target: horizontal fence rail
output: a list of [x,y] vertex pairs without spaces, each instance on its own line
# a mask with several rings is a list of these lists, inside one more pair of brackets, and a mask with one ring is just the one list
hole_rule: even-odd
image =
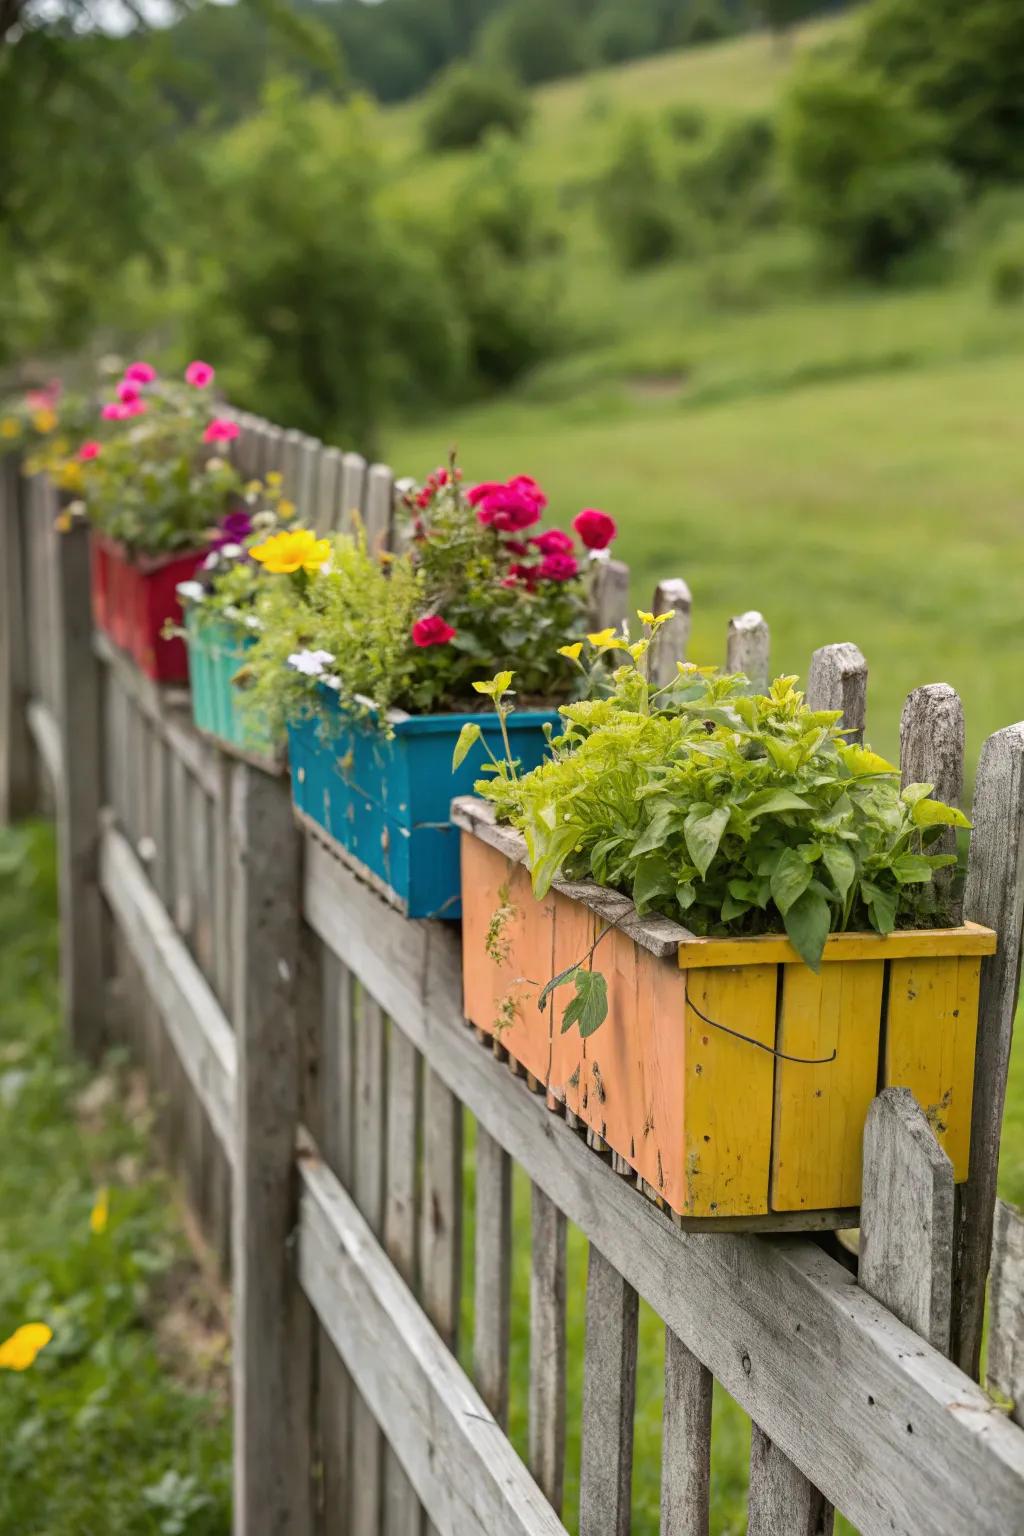
[[[6,548],[17,552],[0,615],[0,810],[8,818],[49,802],[58,814],[65,1011],[72,1040],[87,1056],[123,1039],[143,1063],[153,1089],[159,1141],[234,1296],[235,1528],[239,1536],[549,1534],[564,1529],[569,1371],[583,1369],[578,1529],[586,1536],[627,1536],[631,1522],[639,1301],[665,1325],[660,1527],[665,1536],[710,1530],[711,1388],[716,1379],[752,1419],[749,1531],[830,1531],[838,1509],[865,1535],[1004,1536],[1024,1528],[1024,1430],[975,1381],[992,1222],[995,1226],[989,1379],[1007,1399],[1024,1396],[1024,1221],[993,1194],[1024,910],[1024,726],[991,737],[979,766],[965,915],[998,929],[1000,952],[985,961],[970,1182],[960,1190],[922,1112],[904,1090],[888,1089],[873,1102],[865,1134],[859,1265],[831,1234],[708,1230],[669,1214],[647,1188],[465,1025],[458,932],[450,923],[409,920],[383,902],[322,840],[295,825],[286,780],[222,753],[193,729],[184,694],[148,683],[111,644],[90,631],[86,532],[55,533],[56,496],[45,479],[19,479],[6,459],[0,478]],[[350,526],[357,511],[375,545],[392,541],[392,471],[239,413],[238,463],[248,475],[279,467],[300,509],[322,530]],[[900,732],[903,773],[957,802],[963,789],[962,711],[953,690],[935,684],[910,696]],[[852,644],[816,651],[807,687],[813,707],[842,709],[847,729],[864,734],[868,667]],[[653,675],[670,675],[689,638],[691,595],[681,579],[660,584],[654,608],[676,610],[652,657]],[[729,624],[725,662],[761,683],[770,676],[768,624],[751,612]],[[528,1358],[524,1383],[512,1380],[513,1283],[528,1268]],[[629,572],[607,561],[597,591],[603,623],[620,622]],[[585,1295],[567,1295],[567,1235],[575,1227],[589,1244]],[[530,1199],[529,1254],[517,1252],[513,1174]],[[511,1398],[526,1393],[526,1458],[507,1436]],[[569,1359],[569,1316],[583,1315],[583,1362]],[[463,1311],[463,1274],[472,1277],[471,1308]]]

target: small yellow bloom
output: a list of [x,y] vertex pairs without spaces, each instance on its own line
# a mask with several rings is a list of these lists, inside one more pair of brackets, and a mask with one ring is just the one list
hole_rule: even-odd
[[601,649],[626,649],[626,644],[623,638],[612,626],[599,632],[589,633],[586,638],[592,645]]
[[277,508],[277,513],[279,520],[286,522],[291,520],[295,516],[296,510],[295,503],[283,497],[279,502]]
[[42,435],[46,435],[53,431],[57,424],[57,415],[53,410],[46,408],[34,412],[31,417],[31,422],[34,430]]
[[564,656],[573,661],[578,661],[582,650],[582,641],[558,648],[558,654]]
[[262,565],[269,574],[292,574],[301,570],[314,574],[329,560],[331,551],[329,539],[318,539],[313,531],[302,529],[276,534],[250,550],[251,557]]
[[82,466],[74,460],[69,460],[60,466],[56,476],[57,482],[60,489],[75,493],[83,490],[84,478]]
[[7,439],[14,439],[20,435],[20,424],[16,418],[8,416],[0,419],[0,437]]
[[100,1235],[106,1231],[109,1220],[109,1189],[103,1185],[97,1195],[89,1217],[90,1231],[95,1235]]
[[268,487],[275,488],[280,487],[283,482],[283,477],[281,473],[276,471],[268,471],[265,477],[266,483]]
[[247,497],[254,497],[259,495],[263,489],[262,482],[258,479],[252,479],[245,485],[244,492]]
[[657,627],[669,621],[675,617],[675,609],[658,615],[641,610],[637,610],[637,615],[644,624]]
[[638,662],[646,653],[649,648],[650,642],[645,639],[628,646],[628,652],[634,662]]
[[0,1369],[23,1371],[31,1366],[40,1352],[51,1340],[53,1336],[52,1329],[46,1324],[37,1322],[22,1325],[10,1337],[0,1344]]

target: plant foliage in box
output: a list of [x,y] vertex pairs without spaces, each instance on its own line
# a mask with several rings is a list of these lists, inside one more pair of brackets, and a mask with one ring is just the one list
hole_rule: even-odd
[[[543,898],[555,877],[586,879],[630,895],[639,913],[655,912],[678,920],[695,934],[749,936],[783,931],[806,963],[817,970],[829,932],[949,926],[949,885],[932,878],[956,857],[929,851],[945,827],[969,825],[960,811],[935,800],[927,783],[900,787],[899,770],[869,749],[845,741],[838,712],[810,710],[792,677],[777,678],[766,694],[753,693],[743,675],[724,676],[680,662],[670,684],[655,690],[645,669],[651,636],[669,615],[640,614],[646,636],[635,643],[610,631],[587,638],[592,654],[626,653],[606,695],[560,706],[566,730],[552,741],[550,760],[523,776],[506,760],[476,790],[525,835],[535,895]],[[604,1020],[604,980],[581,957],[544,988],[574,980],[577,992],[563,1016],[563,1029],[576,1022],[589,1033]],[[498,677],[491,686],[498,710],[506,713],[509,679]]]

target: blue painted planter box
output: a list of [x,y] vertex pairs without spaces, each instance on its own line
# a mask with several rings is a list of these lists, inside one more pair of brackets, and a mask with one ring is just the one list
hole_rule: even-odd
[[[452,797],[471,792],[487,756],[481,741],[453,774],[451,757],[463,724],[477,722],[497,758],[505,753],[496,714],[392,716],[394,736],[387,740],[372,723],[346,716],[334,695],[323,689],[324,720],[312,717],[291,723],[288,733],[293,804],[300,815],[328,833],[342,856],[408,917],[457,919],[461,915],[458,831],[448,821]],[[512,750],[526,772],[541,763],[545,750],[544,723],[561,724],[556,711],[525,711],[513,714],[508,722]]]
[[236,626],[222,620],[206,618],[200,621],[195,605],[188,602],[184,613],[193,717],[196,727],[234,754],[276,771],[281,766],[284,742],[276,743],[268,732],[250,719],[242,709],[239,691],[233,680],[254,640]]

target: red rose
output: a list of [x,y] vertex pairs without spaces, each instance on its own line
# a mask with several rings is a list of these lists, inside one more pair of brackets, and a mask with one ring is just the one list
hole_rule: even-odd
[[420,648],[426,648],[434,645],[450,643],[457,632],[439,615],[430,615],[415,621],[411,632],[413,643]]
[[538,509],[543,511],[547,504],[547,497],[533,478],[525,475],[518,475],[509,480],[508,486],[534,501]]
[[505,539],[504,548],[507,553],[522,556],[529,553],[529,544],[521,540],[513,539]]
[[578,574],[579,568],[578,563],[574,556],[562,553],[554,553],[546,556],[537,572],[537,576],[542,580],[561,582],[570,580]]
[[600,510],[588,508],[581,511],[574,520],[573,527],[586,547],[592,550],[602,550],[610,544],[617,534],[617,527],[613,518]]
[[482,482],[470,488],[467,494],[467,499],[470,505],[477,506],[485,497],[504,488],[497,482]]
[[506,580],[509,584],[518,583],[524,584],[529,591],[534,590],[540,567],[519,563],[515,563],[509,566],[509,574]]
[[531,543],[544,555],[565,555],[572,554],[574,549],[573,541],[569,535],[559,529],[551,529],[531,538]]
[[483,498],[477,508],[477,516],[481,523],[500,532],[518,532],[534,524],[540,519],[541,509],[532,493],[523,487],[515,487],[510,484],[499,487]]

